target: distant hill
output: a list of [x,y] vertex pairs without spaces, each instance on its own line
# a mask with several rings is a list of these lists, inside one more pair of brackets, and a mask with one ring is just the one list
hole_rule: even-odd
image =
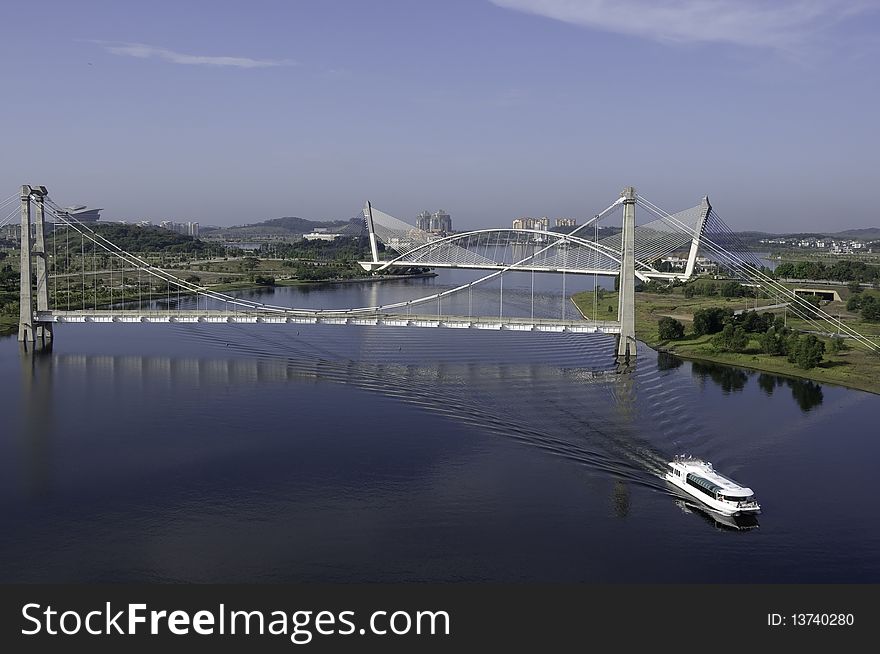
[[880,228],[872,227],[873,228],[852,229],[836,232],[802,232],[780,233],[770,233],[758,231],[743,231],[735,232],[736,235],[746,243],[756,243],[761,239],[777,238],[820,239],[824,238],[841,239],[857,239],[867,241],[877,240],[880,239]]
[[851,229],[829,234],[828,236],[844,238],[850,238],[866,240],[875,240],[880,239],[880,228],[876,227],[870,227],[872,228]]
[[262,236],[294,236],[309,233],[319,228],[338,233],[359,234],[364,226],[362,217],[354,217],[348,220],[322,221],[317,221],[296,217],[282,217],[250,224],[206,230],[202,230],[203,234],[207,231],[212,237],[220,236],[230,238],[242,238]]

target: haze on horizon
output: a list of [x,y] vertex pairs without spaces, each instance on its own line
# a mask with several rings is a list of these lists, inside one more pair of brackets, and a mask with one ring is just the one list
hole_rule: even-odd
[[880,213],[866,193],[880,183],[877,116],[880,12],[875,3],[838,0],[666,0],[447,0],[359,2],[354,0],[129,3],[50,1],[7,18],[1,65],[7,90],[1,112],[6,155],[0,161],[1,198],[16,192],[21,183],[45,184],[57,202],[105,207],[103,219],[195,220],[205,224],[234,225],[287,215],[326,221],[355,216],[365,200],[409,222],[422,209],[450,211],[457,229],[504,224],[521,215],[588,218],[608,205],[627,184],[669,211],[692,206],[706,193],[731,228],[770,231],[831,231],[880,225]]

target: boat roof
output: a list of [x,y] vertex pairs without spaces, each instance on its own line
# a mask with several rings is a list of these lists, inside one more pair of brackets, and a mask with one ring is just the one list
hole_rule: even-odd
[[719,490],[725,495],[733,497],[747,497],[754,494],[750,488],[745,487],[715,471],[711,463],[696,459],[677,459],[669,464],[679,468],[703,481],[707,482],[706,487],[710,490]]

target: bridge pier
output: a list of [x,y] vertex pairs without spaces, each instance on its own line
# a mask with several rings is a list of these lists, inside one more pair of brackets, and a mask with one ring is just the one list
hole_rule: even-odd
[[617,360],[619,371],[625,371],[636,356],[636,345],[634,325],[634,282],[635,278],[634,263],[634,240],[636,192],[634,187],[626,187],[620,196],[624,198],[622,231],[621,238],[621,259],[619,283],[619,293],[618,320],[620,324],[620,331],[617,341]]

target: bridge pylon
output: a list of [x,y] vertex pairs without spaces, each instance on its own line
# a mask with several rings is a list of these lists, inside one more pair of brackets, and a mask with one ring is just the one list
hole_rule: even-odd
[[[20,307],[18,339],[25,347],[29,345],[33,348],[50,344],[53,336],[51,324],[38,323],[35,318],[34,305],[34,282],[36,278],[36,308],[40,311],[49,311],[48,286],[48,264],[45,243],[45,223],[44,200],[47,193],[46,186],[21,185],[21,227],[20,292]],[[35,221],[31,221],[31,204],[32,198],[36,206]]]
[[634,323],[634,287],[635,283],[634,244],[636,193],[635,187],[626,187],[620,195],[624,198],[623,207],[623,221],[621,239],[621,258],[619,278],[618,315],[620,330],[617,341],[617,358],[618,366],[625,369],[636,356],[636,345]]
[[707,194],[701,201],[699,216],[690,248],[685,270],[685,279],[687,280],[692,277],[700,244],[700,240],[702,236],[709,213],[712,208]]
[[364,217],[368,231],[369,243],[371,252],[372,262],[374,265],[379,263],[378,248],[377,237],[375,230],[371,204],[368,200],[365,204],[363,211]]

